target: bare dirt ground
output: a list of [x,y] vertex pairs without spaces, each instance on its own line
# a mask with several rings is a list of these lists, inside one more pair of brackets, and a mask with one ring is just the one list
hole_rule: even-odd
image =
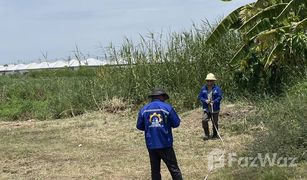
[[[0,179],[150,179],[150,167],[148,155],[145,145],[143,133],[139,131],[135,128],[136,118],[136,112],[122,111],[117,113],[97,112],[92,113],[73,118],[45,121],[38,121],[34,120],[23,122],[0,122]],[[203,132],[201,125],[202,113],[201,109],[197,109],[180,114],[182,121],[180,127],[173,130],[174,140],[174,147],[180,167],[185,179],[203,179],[209,173],[208,169],[207,158],[209,153],[218,149],[224,149],[228,152],[237,152],[243,150],[248,142],[252,141],[252,136],[248,134],[239,134],[232,133],[232,128],[241,128],[232,124],[244,123],[244,119],[248,113],[252,110],[252,107],[246,106],[240,106],[228,104],[224,106],[220,115],[220,132],[224,142],[224,146],[221,140],[215,140],[203,141],[201,137]],[[162,175],[163,179],[171,179],[166,166],[162,162]],[[213,170],[214,173],[219,170]]]

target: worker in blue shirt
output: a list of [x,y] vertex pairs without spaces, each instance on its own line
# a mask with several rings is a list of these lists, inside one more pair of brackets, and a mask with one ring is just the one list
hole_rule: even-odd
[[160,180],[161,176],[160,169],[161,159],[164,161],[170,172],[172,179],[177,180],[182,180],[182,175],[178,165],[175,153],[173,147],[173,143],[172,128],[177,128],[180,124],[180,119],[176,112],[170,104],[163,102],[169,98],[168,94],[164,90],[159,88],[154,88],[149,97],[152,101],[146,105],[139,111],[138,116],[136,128],[144,132],[146,144],[149,153],[151,168],[151,175],[153,180]]
[[222,91],[219,86],[215,85],[215,81],[217,80],[214,75],[215,74],[209,73],[206,77],[206,83],[207,84],[202,87],[198,97],[202,104],[205,116],[203,120],[202,119],[202,124],[204,131],[204,135],[203,139],[206,140],[210,139],[209,132],[208,122],[211,118],[212,122],[213,134],[211,138],[219,138],[218,131],[218,117],[220,109],[220,103],[222,99]]

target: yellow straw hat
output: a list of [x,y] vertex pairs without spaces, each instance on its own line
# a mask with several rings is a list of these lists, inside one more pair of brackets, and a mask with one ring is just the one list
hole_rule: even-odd
[[214,74],[213,73],[209,73],[209,75],[208,73],[205,80],[212,80],[214,81],[218,80],[216,79]]

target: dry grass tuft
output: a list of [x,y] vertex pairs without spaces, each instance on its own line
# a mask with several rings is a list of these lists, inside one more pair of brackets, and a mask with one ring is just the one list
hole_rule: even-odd
[[100,108],[107,112],[112,113],[114,113],[128,109],[129,107],[128,103],[126,102],[125,101],[123,98],[114,97],[111,99],[109,99],[102,102],[102,108]]

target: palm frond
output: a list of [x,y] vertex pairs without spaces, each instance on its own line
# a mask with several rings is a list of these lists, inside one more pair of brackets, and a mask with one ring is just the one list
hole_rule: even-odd
[[256,35],[262,32],[271,28],[272,26],[272,25],[269,20],[268,18],[265,18],[259,22],[247,32],[244,35],[244,36],[246,39],[250,39]]
[[224,19],[212,32],[209,36],[206,41],[206,43],[210,43],[209,44],[213,43],[223,35],[227,33],[232,25],[240,21],[239,14],[243,6],[235,10],[225,18]]
[[259,8],[255,8],[254,5],[255,7],[255,3],[251,3],[251,4],[244,6],[241,10],[239,14],[241,19],[243,25],[248,19],[249,19],[259,12]]
[[285,26],[277,28],[264,31],[258,34],[252,38],[250,39],[257,39],[257,41],[265,42],[269,42],[271,40],[276,39],[274,40],[278,39],[279,35],[279,32],[285,32],[283,33],[289,32],[290,28],[290,26]]
[[234,65],[238,65],[238,62],[240,62],[241,58],[247,55],[248,49],[248,44],[244,44],[236,53],[230,61],[230,64]]
[[265,18],[272,17],[277,17],[283,10],[287,5],[287,3],[279,3],[281,4],[276,4],[268,7],[264,9],[255,15],[251,18],[239,28],[239,31],[245,32],[248,29],[254,26],[260,21]]
[[276,61],[276,57],[277,51],[278,53],[281,49],[282,48],[282,44],[278,44],[280,43],[276,44],[272,50],[269,55],[266,59],[264,68],[266,69],[271,66],[274,61]]
[[303,4],[307,5],[307,0],[291,0],[283,10],[277,17],[276,19],[277,21],[281,21],[286,18],[287,18],[287,16],[291,10],[292,10],[299,7],[302,3]]
[[306,31],[307,29],[307,18],[303,19],[303,20],[296,23],[295,22],[293,26],[294,28],[293,27],[294,31],[298,31],[302,29]]
[[256,1],[256,2],[254,6],[256,8],[262,8],[262,9],[269,6],[270,4],[271,6],[274,2],[271,0],[260,0]]

